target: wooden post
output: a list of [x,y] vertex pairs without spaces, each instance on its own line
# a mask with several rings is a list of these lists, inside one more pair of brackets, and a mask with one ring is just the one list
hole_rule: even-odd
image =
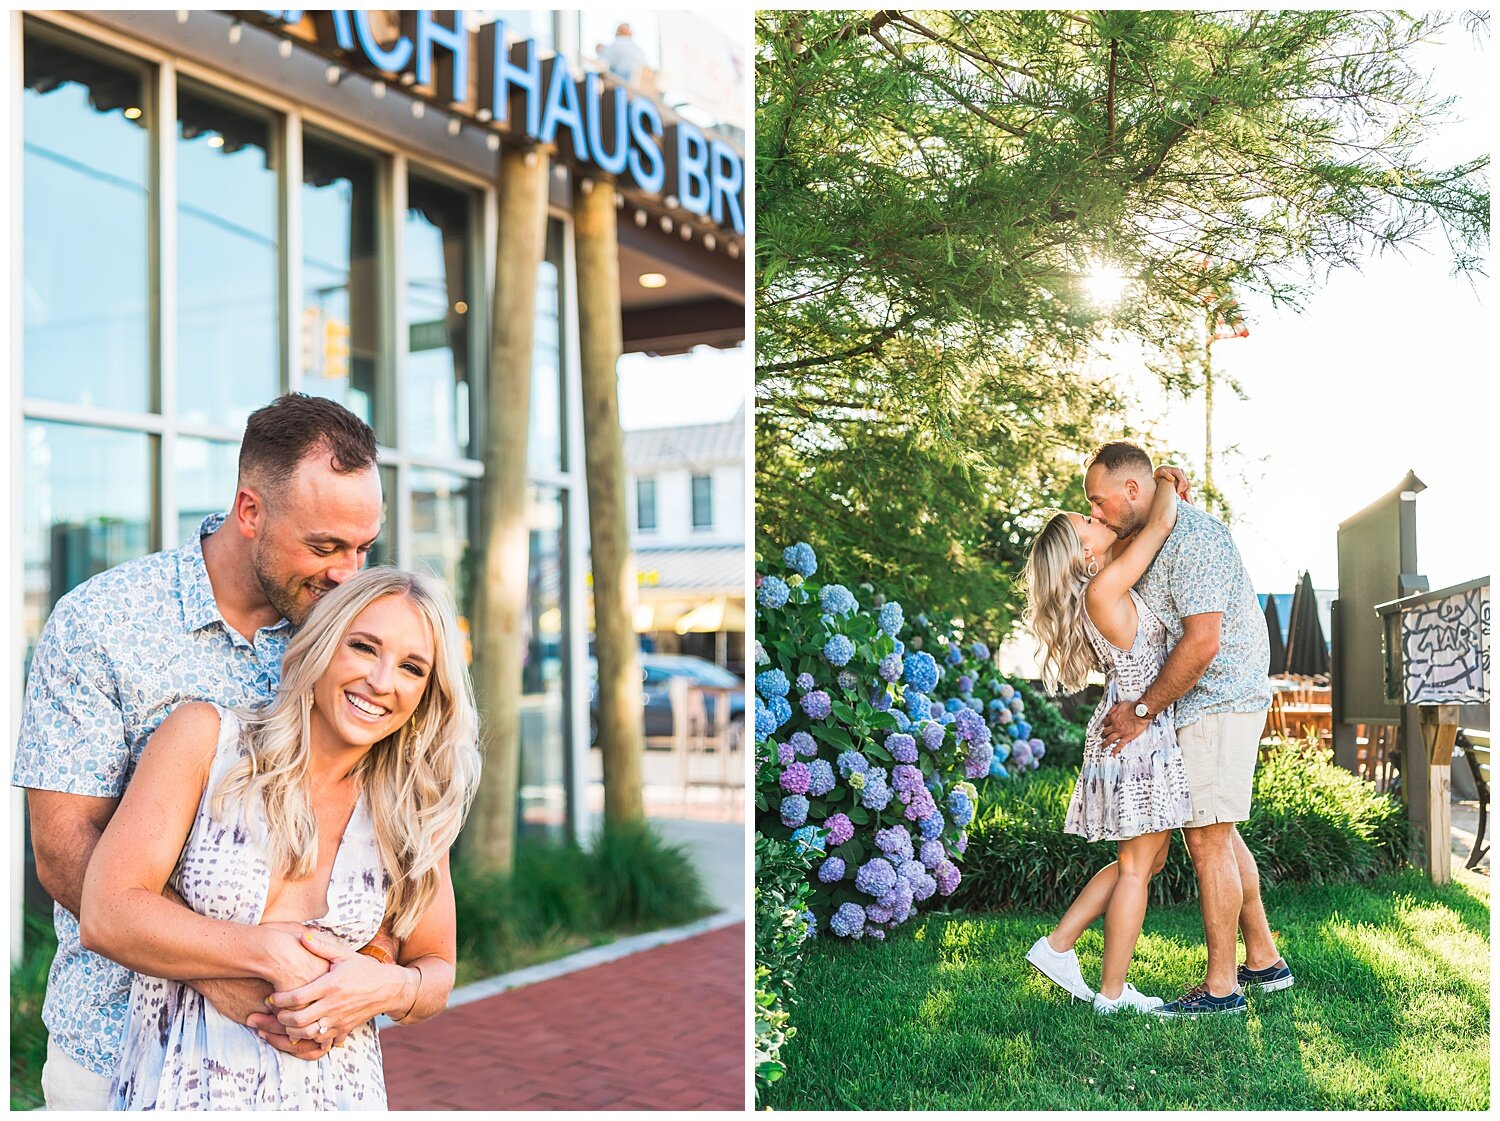
[[642,682],[634,620],[637,598],[636,571],[627,528],[623,442],[618,409],[617,365],[623,349],[621,317],[615,191],[613,181],[580,179],[574,188],[574,225],[586,473],[598,675],[598,739],[603,763],[605,826],[609,827],[642,818],[641,761],[643,730]]
[[523,628],[529,565],[527,446],[538,269],[545,253],[549,160],[541,151],[504,150],[500,160],[497,252],[490,332],[489,378],[484,397],[484,475],[476,484],[479,524],[474,590],[473,677],[481,715],[485,759],[481,782],[463,837],[463,850],[472,867],[506,874],[513,866],[517,824],[521,727]]
[[1459,707],[1455,705],[1425,705],[1420,707],[1420,721],[1428,768],[1426,849],[1429,873],[1435,884],[1447,884],[1451,879],[1451,764],[1456,735],[1459,725]]

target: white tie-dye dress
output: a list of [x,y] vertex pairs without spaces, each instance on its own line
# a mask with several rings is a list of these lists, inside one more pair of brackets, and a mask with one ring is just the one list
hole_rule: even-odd
[[1065,821],[1065,831],[1092,841],[1125,839],[1181,827],[1193,817],[1188,781],[1169,708],[1155,717],[1142,734],[1115,755],[1107,751],[1099,728],[1116,702],[1138,700],[1159,673],[1167,655],[1165,626],[1133,589],[1129,591],[1139,618],[1133,646],[1125,651],[1108,642],[1084,612],[1084,627],[1091,645],[1108,676],[1105,693],[1087,725],[1082,766]]
[[[262,1042],[253,1030],[223,1016],[186,983],[135,974],[122,1052],[113,1087],[113,1108],[136,1110],[380,1110],[386,1108],[382,1058],[373,1021],[352,1032],[345,1044],[314,1063],[287,1055]],[[240,723],[233,713],[221,710],[221,731],[210,778],[171,884],[195,912],[217,919],[252,924],[261,920],[272,875],[265,856],[263,812],[256,805],[246,819],[223,823],[212,816],[209,807],[214,786],[240,756]],[[337,851],[328,892],[329,911],[306,925],[329,932],[355,949],[368,943],[379,930],[384,912],[387,881],[364,798],[361,794]]]

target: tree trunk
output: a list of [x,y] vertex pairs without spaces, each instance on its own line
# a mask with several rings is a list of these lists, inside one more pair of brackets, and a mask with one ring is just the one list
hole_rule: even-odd
[[498,198],[498,234],[484,426],[484,476],[475,484],[480,526],[476,546],[473,642],[473,678],[481,715],[485,761],[481,783],[463,834],[463,852],[471,868],[504,873],[512,870],[516,835],[520,753],[524,615],[528,582],[529,552],[527,446],[538,269],[545,253],[549,162],[544,153],[506,150],[501,157]]
[[598,740],[602,756],[607,828],[642,818],[641,761],[643,726],[642,683],[634,621],[637,598],[636,572],[627,529],[623,440],[618,414],[617,365],[623,351],[614,183],[603,179],[590,185],[581,180],[574,190],[574,220],[580,336],[584,435],[598,682]]

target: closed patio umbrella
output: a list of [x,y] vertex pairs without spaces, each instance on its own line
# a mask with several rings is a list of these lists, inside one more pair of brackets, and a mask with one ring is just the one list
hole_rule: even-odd
[[1268,672],[1272,677],[1286,672],[1286,647],[1282,637],[1276,595],[1268,594],[1264,612],[1267,626],[1270,652]]
[[1312,676],[1329,673],[1330,665],[1327,647],[1320,621],[1316,596],[1309,572],[1305,572],[1294,594],[1289,623],[1286,653],[1286,672],[1293,675]]

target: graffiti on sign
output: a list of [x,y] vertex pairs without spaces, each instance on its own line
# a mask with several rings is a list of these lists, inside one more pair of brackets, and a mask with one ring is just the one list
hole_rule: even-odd
[[1407,704],[1488,704],[1489,642],[1489,589],[1487,585],[1457,591],[1449,596],[1413,606],[1401,611],[1401,634]]

